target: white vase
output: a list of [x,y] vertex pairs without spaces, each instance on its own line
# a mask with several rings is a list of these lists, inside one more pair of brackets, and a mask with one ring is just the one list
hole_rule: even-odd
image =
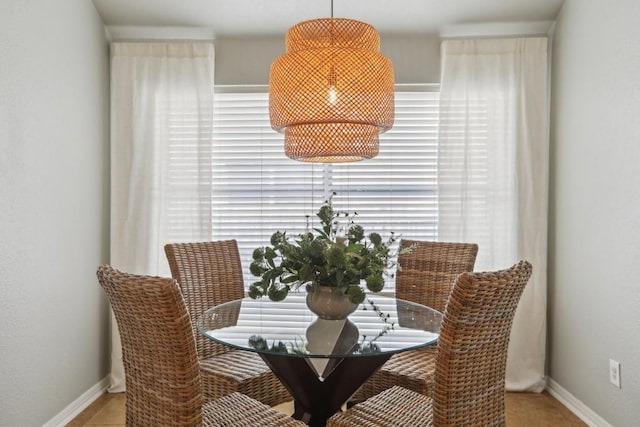
[[348,297],[344,292],[344,289],[327,286],[307,286],[307,293],[306,302],[309,309],[321,319],[330,320],[337,320],[346,319],[349,315],[355,311],[358,305],[351,302]]

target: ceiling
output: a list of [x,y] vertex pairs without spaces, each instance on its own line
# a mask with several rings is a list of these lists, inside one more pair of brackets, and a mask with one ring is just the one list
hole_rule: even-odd
[[[198,29],[212,38],[239,38],[261,36],[283,36],[291,26],[301,21],[331,16],[331,0],[92,0],[107,28],[132,28],[150,30],[160,28],[178,30]],[[445,34],[453,28],[466,26],[527,24],[553,21],[565,0],[334,0],[334,17],[355,19],[372,24],[381,34]]]

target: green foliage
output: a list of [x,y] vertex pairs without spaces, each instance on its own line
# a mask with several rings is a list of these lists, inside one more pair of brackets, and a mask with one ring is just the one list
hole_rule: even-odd
[[[251,273],[261,279],[250,285],[249,294],[250,298],[257,298],[267,295],[270,299],[278,301],[284,299],[290,290],[306,284],[313,286],[330,286],[344,289],[352,302],[358,304],[364,301],[365,293],[362,283],[371,292],[380,292],[384,285],[384,277],[397,268],[397,255],[391,248],[398,238],[392,233],[386,241],[377,233],[370,233],[366,240],[363,227],[354,223],[354,218],[358,213],[350,214],[334,210],[330,197],[321,207],[317,214],[322,228],[314,229],[317,234],[306,232],[291,240],[285,232],[276,231],[270,238],[271,246],[255,249],[253,253],[253,261],[250,266]],[[341,219],[349,225],[343,236],[338,233]]]

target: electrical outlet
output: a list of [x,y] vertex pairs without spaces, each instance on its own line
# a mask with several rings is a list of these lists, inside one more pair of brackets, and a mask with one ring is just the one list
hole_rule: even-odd
[[612,359],[609,359],[609,379],[611,383],[619,388],[621,388],[620,364],[620,363]]

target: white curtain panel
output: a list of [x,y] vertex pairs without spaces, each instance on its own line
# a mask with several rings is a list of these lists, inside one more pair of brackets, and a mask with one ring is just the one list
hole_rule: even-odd
[[543,391],[545,384],[547,216],[548,194],[549,111],[548,92],[548,55],[546,38],[516,38],[508,39],[445,40],[441,48],[442,61],[438,166],[439,175],[438,192],[439,217],[438,236],[439,241],[475,242],[480,246],[475,270],[495,270],[505,268],[523,258],[533,264],[533,274],[520,302],[512,330],[507,367],[507,389],[515,391]]
[[[211,207],[210,203],[212,136],[211,124],[213,107],[214,47],[209,43],[112,43],[111,51],[111,265],[128,273],[170,276],[163,245],[176,240],[191,241],[208,240],[211,235]],[[112,314],[112,358],[110,392],[124,391],[124,369],[122,363],[120,337]],[[179,156],[174,155],[176,143],[188,148]]]

